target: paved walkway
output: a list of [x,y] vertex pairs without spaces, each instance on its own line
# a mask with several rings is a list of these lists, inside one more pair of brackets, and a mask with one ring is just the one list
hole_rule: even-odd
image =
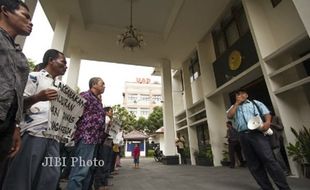
[[[131,159],[122,159],[122,166],[119,171],[119,174],[114,176],[114,178],[110,181],[114,184],[108,189],[115,190],[258,190],[259,188],[247,168],[239,168],[231,169],[227,167],[209,167],[201,166],[179,165],[164,165],[161,163],[156,162],[151,158],[141,158],[140,163],[140,169],[133,169],[133,164]],[[288,180],[292,190],[310,190],[310,179],[289,177]]]

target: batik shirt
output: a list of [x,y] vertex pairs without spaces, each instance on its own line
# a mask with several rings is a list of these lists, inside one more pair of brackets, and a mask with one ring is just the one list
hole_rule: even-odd
[[18,123],[21,119],[23,108],[23,93],[26,84],[29,71],[27,60],[21,49],[18,45],[14,43],[14,40],[10,37],[8,33],[1,28],[0,29],[0,120],[5,120],[9,109],[13,103],[14,97],[16,94],[18,105],[18,109],[16,115],[16,120]]
[[[233,125],[237,130],[238,132],[248,130],[247,124],[250,119],[255,116],[259,115],[259,111],[257,110],[260,109],[260,112],[264,115],[269,114],[270,112],[266,106],[263,103],[256,100],[254,100],[258,107],[258,109],[257,108],[251,101],[247,100],[245,102],[239,105],[235,114],[233,118]],[[229,110],[228,109],[227,114],[232,107],[232,105]]]
[[101,143],[101,142],[103,138],[104,129],[103,127],[105,123],[105,113],[102,104],[98,98],[89,90],[90,91],[82,92],[80,95],[87,101],[85,105],[83,114],[79,121],[77,123],[77,129],[75,133],[75,142],[77,142],[81,140],[84,144],[96,144]]

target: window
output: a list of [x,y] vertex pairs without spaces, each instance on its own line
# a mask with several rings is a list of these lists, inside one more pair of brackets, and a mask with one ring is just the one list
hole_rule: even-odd
[[161,103],[161,95],[153,95],[152,98],[152,102],[153,104],[157,104]]
[[148,95],[142,95],[141,93],[140,98],[140,100],[142,104],[149,104],[150,100],[150,96]]
[[249,32],[249,28],[245,13],[241,3],[237,5],[232,7],[231,12],[230,11],[228,16],[227,14],[218,25],[212,32],[212,33],[214,44],[216,55],[218,57],[222,55],[226,50],[227,49],[234,45],[234,43],[238,41],[242,36]]
[[137,108],[127,108],[128,112],[130,112],[134,114],[135,115],[137,115]]
[[198,54],[197,51],[196,51],[190,61],[189,71],[190,75],[190,81],[193,82],[193,81],[199,79],[197,78],[201,75],[200,71],[200,67],[198,58]]
[[137,94],[128,94],[128,103],[137,103]]
[[227,43],[228,47],[232,46],[239,38],[239,34],[236,22],[233,19],[227,26],[226,30],[225,31],[225,35],[227,39]]
[[148,117],[148,116],[150,112],[151,111],[147,108],[141,108],[140,111],[140,115],[144,117]]

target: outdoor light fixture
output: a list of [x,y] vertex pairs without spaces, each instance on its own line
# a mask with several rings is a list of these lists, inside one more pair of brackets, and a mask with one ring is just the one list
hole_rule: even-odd
[[132,50],[135,48],[141,48],[143,45],[144,44],[143,37],[142,33],[137,30],[132,24],[132,0],[129,1],[131,1],[130,10],[130,25],[127,27],[125,32],[119,35],[118,36],[118,44],[122,46],[123,48],[127,48],[131,50]]

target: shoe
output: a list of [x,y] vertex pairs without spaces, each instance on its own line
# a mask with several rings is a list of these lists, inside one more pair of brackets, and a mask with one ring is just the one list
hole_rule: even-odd
[[286,176],[288,176],[292,175],[290,171],[286,171],[284,172]]
[[242,163],[241,161],[240,167],[246,167],[246,162],[244,160]]
[[97,189],[99,190],[109,190],[108,186],[102,186]]
[[235,166],[230,166],[231,169],[235,168]]
[[106,178],[114,178],[114,176],[113,175],[110,175]]

